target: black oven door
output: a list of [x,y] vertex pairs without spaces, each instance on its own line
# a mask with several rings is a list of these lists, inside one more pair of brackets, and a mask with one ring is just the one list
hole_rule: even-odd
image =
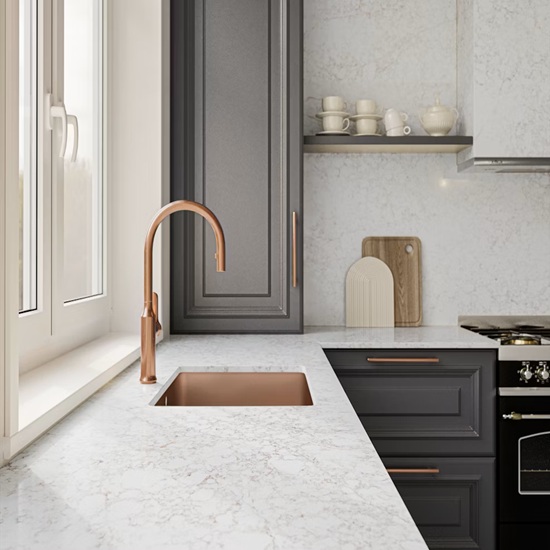
[[500,397],[499,402],[499,461],[500,523],[542,524],[547,526],[550,540],[550,397]]

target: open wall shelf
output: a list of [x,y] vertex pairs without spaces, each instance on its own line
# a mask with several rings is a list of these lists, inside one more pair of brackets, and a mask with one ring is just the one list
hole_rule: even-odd
[[435,153],[457,153],[473,145],[473,138],[469,136],[444,136],[440,137],[424,136],[403,136],[399,137],[377,136],[304,136],[304,153],[414,153],[424,154]]

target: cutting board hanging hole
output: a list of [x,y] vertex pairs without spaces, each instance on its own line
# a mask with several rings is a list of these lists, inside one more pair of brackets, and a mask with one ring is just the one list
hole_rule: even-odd
[[411,244],[407,244],[405,247],[405,251],[409,254],[412,254],[414,250],[414,248]]

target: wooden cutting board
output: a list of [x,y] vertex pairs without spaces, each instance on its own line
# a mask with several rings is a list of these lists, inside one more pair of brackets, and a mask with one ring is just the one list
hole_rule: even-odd
[[419,326],[422,322],[422,281],[421,258],[421,240],[416,237],[366,237],[362,243],[362,255],[378,258],[388,265],[393,275],[394,287],[395,326]]
[[359,260],[352,265],[348,271],[346,278],[346,327],[394,327],[394,287],[392,274],[388,266],[378,258],[368,257]]

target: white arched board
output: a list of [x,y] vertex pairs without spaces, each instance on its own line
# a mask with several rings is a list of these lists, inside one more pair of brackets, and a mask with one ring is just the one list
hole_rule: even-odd
[[394,284],[392,272],[384,262],[374,257],[364,257],[351,266],[346,277],[346,327],[394,327]]

